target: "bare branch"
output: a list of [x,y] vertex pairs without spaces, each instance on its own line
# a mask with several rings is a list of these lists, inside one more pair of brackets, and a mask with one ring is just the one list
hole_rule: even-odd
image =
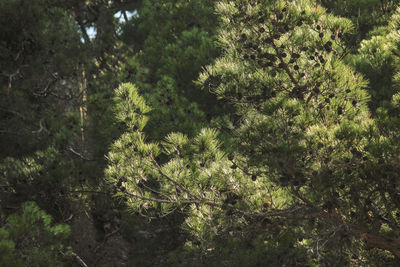
[[69,151],[71,152],[82,159],[83,159],[87,161],[94,161],[94,159],[90,159],[86,157],[80,153],[76,151],[71,147],[69,147],[68,150]]
[[136,194],[135,193],[125,192],[125,194],[131,197],[138,198],[138,199],[151,201],[159,203],[170,203],[170,204],[174,203],[178,203],[178,202],[186,204],[193,204],[199,202],[194,200],[190,201],[189,200],[183,201],[178,201],[167,199],[162,199],[146,197]]
[[5,76],[9,77],[8,78],[8,90],[7,88],[8,95],[9,95],[12,85],[12,81],[16,75],[18,75],[20,72],[20,70],[18,69],[13,73]]
[[31,132],[35,134],[37,133],[41,133],[44,129],[46,133],[47,132],[49,131],[43,126],[43,122],[44,120],[42,117],[39,122],[40,129],[35,131],[33,131]]
[[90,193],[101,194],[110,195],[109,193],[100,191],[88,190],[76,190],[74,191],[67,191],[70,193]]
[[[84,267],[88,267],[88,265],[83,261],[81,257],[74,252],[71,253],[79,264],[80,266]],[[65,256],[65,253],[61,251],[58,252],[62,255]]]
[[73,252],[72,253],[72,254],[76,259],[81,266],[84,267],[88,267],[86,263],[84,262],[80,256]]
[[128,22],[128,18],[125,10],[124,11],[123,9],[122,14],[124,18],[125,22]]
[[104,246],[107,241],[108,238],[116,234],[120,231],[120,228],[115,229],[117,230],[112,231],[112,232],[105,235],[102,243],[97,246],[94,250],[94,253],[97,253],[99,249],[103,246]]
[[69,222],[67,221],[73,220],[71,219],[75,216],[74,215],[72,212],[71,214],[68,218],[63,221],[65,222]]
[[25,119],[25,118],[21,113],[11,110],[5,109],[0,107],[0,110],[10,113],[11,113],[18,116],[23,119]]

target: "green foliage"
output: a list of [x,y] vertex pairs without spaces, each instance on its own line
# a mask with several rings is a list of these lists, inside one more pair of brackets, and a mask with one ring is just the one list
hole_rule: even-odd
[[[1,200],[4,203],[8,203],[19,204],[27,200],[33,201],[46,206],[48,211],[57,215],[61,208],[68,208],[68,204],[64,202],[71,183],[78,183],[79,174],[79,170],[71,170],[67,168],[70,163],[66,160],[59,162],[60,154],[54,147],[50,147],[46,150],[37,152],[31,156],[22,158],[17,158],[9,157],[5,158],[0,166]],[[69,182],[66,178],[70,178]],[[75,181],[72,180],[76,177]]]
[[134,33],[135,38],[126,40],[127,44],[133,44],[137,51],[133,60],[129,59],[121,76],[123,82],[129,81],[136,84],[147,101],[154,108],[150,115],[151,119],[147,128],[146,132],[150,138],[159,140],[172,131],[179,131],[192,136],[196,134],[211,118],[224,112],[220,104],[207,90],[201,91],[193,83],[202,67],[209,63],[214,59],[218,52],[214,44],[215,40],[214,34],[215,30],[216,18],[213,13],[214,1],[205,1],[193,0],[189,1],[165,1],[159,2],[143,1],[142,7],[138,10],[138,16],[124,27],[131,27],[129,34]]
[[337,15],[349,18],[353,21],[357,28],[357,34],[352,38],[357,40],[353,44],[362,40],[374,27],[378,26],[385,25],[390,18],[391,14],[395,11],[397,6],[398,6],[399,2],[395,0],[356,0],[350,1],[340,0],[336,1],[322,0],[321,3],[331,12]]
[[0,1],[1,39],[0,47],[2,58],[0,62],[1,69],[0,90],[0,179],[3,185],[1,197],[3,205],[10,203],[20,204],[25,201],[35,201],[53,215],[58,216],[68,204],[64,201],[66,192],[72,184],[77,184],[83,172],[75,168],[82,165],[70,149],[75,149],[82,140],[81,119],[79,108],[82,104],[82,67],[85,57],[76,23],[67,11],[47,1],[38,0],[27,3],[17,0]]
[[[248,247],[228,242],[236,239],[231,235],[232,229],[240,229],[237,240],[253,240],[241,235],[257,224],[258,220],[267,220],[272,225],[283,224],[282,229],[292,229],[287,239],[297,244],[299,250],[291,250],[295,260],[301,258],[306,262],[325,265],[333,262],[333,255],[340,255],[339,262],[345,266],[360,255],[368,258],[368,264],[374,264],[374,260],[364,251],[360,240],[373,247],[386,249],[396,255],[397,249],[387,247],[388,233],[396,232],[397,219],[392,216],[399,208],[396,204],[395,189],[389,189],[389,184],[397,186],[398,170],[397,144],[392,135],[383,134],[382,122],[390,119],[383,110],[378,112],[379,118],[372,117],[368,105],[371,100],[366,89],[373,85],[374,77],[372,73],[387,67],[387,59],[391,57],[395,46],[386,44],[382,38],[372,36],[372,41],[363,43],[358,52],[369,73],[364,77],[343,60],[348,50],[345,38],[355,32],[351,20],[332,15],[312,1],[296,1],[290,4],[285,1],[261,4],[227,0],[216,3],[217,14],[222,18],[217,39],[222,51],[221,56],[201,73],[197,83],[234,107],[239,120],[231,126],[232,154],[228,155],[222,149],[218,131],[206,128],[193,138],[177,133],[170,133],[162,143],[148,143],[141,131],[127,131],[113,146],[109,155],[110,164],[106,174],[118,197],[125,197],[130,208],[135,211],[164,215],[176,210],[184,211],[186,217],[183,226],[194,240],[183,247],[184,255],[172,254],[172,260],[180,264],[193,264],[192,259],[206,257],[205,262],[213,260],[213,251],[232,265],[251,261],[250,265],[269,264],[258,259],[267,250],[271,255],[272,266],[279,264],[297,264],[289,258],[282,260],[289,252],[279,245],[285,239],[279,227],[259,229],[257,236],[261,236],[255,254],[248,254]],[[118,112],[130,129],[129,119],[139,130],[143,124],[128,112]],[[117,94],[117,98],[127,103],[140,103],[142,98],[132,93],[132,99],[126,99]],[[382,71],[389,77],[395,72]],[[390,262],[390,256],[386,255],[385,261]],[[241,253],[232,253],[237,248]],[[378,103],[373,97],[372,104]]]
[[390,109],[390,103],[393,96],[399,91],[397,79],[399,70],[398,63],[399,35],[397,31],[397,25],[399,22],[399,10],[396,10],[389,21],[389,25],[381,31],[378,31],[368,39],[364,40],[360,43],[360,47],[357,54],[352,55],[347,58],[348,62],[354,66],[359,71],[369,78],[370,83],[368,87],[368,90],[373,100],[368,104],[373,112],[380,107],[386,109]]
[[51,221],[51,217],[43,211],[33,202],[27,202],[22,205],[22,211],[18,214],[13,214],[7,217],[5,223],[0,229],[0,266],[61,266],[62,258],[61,254],[70,256],[70,248],[64,247],[63,243],[70,233],[69,226],[60,224],[52,226]]
[[[274,240],[267,233],[266,229],[261,230],[256,228],[249,232],[243,231],[241,228],[233,229],[223,238],[221,238],[214,243],[203,244],[207,247],[199,250],[199,246],[190,241],[185,244],[181,250],[170,254],[169,262],[173,265],[186,266],[184,265],[203,266],[207,265],[216,266],[275,266],[279,265],[308,266],[315,266],[315,260],[307,257],[306,252],[306,248],[294,238],[293,233],[287,229],[281,229],[279,240]],[[266,234],[259,234],[260,230]]]
[[[399,199],[400,181],[400,104],[399,39],[400,11],[397,1],[358,0],[354,1],[277,0],[81,1],[46,1],[0,0],[0,199],[3,213],[14,206],[32,200],[59,221],[72,212],[72,190],[92,212],[95,224],[104,235],[106,217],[111,217],[112,229],[121,227],[124,237],[132,241],[130,256],[134,265],[291,266],[397,266],[396,258],[400,258],[400,203]],[[62,245],[69,232],[68,227],[60,225],[52,226],[50,217],[31,202],[27,202],[21,212],[9,216],[0,229],[0,266],[57,266],[62,264],[61,254],[73,254]],[[119,212],[114,209],[125,208],[124,217],[114,218]],[[89,26],[96,30],[95,36],[89,37]],[[88,192],[97,193],[90,198],[82,196]],[[153,221],[149,224],[138,215]]]
[[[66,124],[64,115],[60,112],[67,98],[77,101],[76,97],[77,92],[63,85],[66,81],[66,77],[79,69],[78,62],[82,57],[80,52],[79,35],[75,24],[64,10],[53,6],[46,6],[45,1],[35,1],[25,4],[20,0],[0,1],[1,33],[1,40],[0,49],[2,56],[0,63],[1,70],[0,91],[1,96],[0,107],[2,114],[0,121],[0,128],[2,137],[0,145],[3,155],[22,155],[44,147],[53,141],[53,137],[59,131],[63,131],[56,122],[62,122]],[[66,139],[56,138],[58,143],[64,143]],[[74,85],[75,81],[67,80]],[[54,105],[55,101],[59,106]]]
[[117,119],[123,123],[125,123],[130,130],[136,127],[142,131],[147,122],[147,117],[143,115],[147,113],[151,110],[146,104],[143,98],[138,95],[138,91],[133,85],[129,84],[122,84],[116,91],[116,105]]

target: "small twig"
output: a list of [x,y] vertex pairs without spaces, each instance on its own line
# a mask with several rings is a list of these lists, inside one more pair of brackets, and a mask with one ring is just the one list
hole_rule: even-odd
[[31,132],[35,134],[37,133],[41,133],[44,129],[46,133],[47,132],[49,131],[43,126],[43,120],[45,119],[41,118],[39,122],[40,129],[35,131],[33,131]]
[[122,14],[124,18],[125,22],[129,22],[127,21],[129,20],[125,10],[124,11],[123,9]]
[[[81,257],[74,252],[71,253],[80,265],[80,266],[84,267],[88,267],[88,265],[83,261]],[[61,251],[59,251],[60,254],[64,256],[65,256],[65,253]]]
[[52,81],[49,81],[43,90],[38,92],[33,92],[33,96],[34,95],[38,97],[42,97],[42,96],[46,97],[49,93],[48,90],[50,86],[52,83]]
[[7,88],[8,95],[9,95],[12,85],[12,80],[13,80],[15,76],[19,74],[20,70],[19,69],[17,70],[13,73],[9,75],[7,75],[8,77],[8,90]]
[[291,184],[291,189],[292,193],[306,204],[316,209],[319,209],[319,207],[306,198],[301,195],[298,189],[297,189],[292,185]]
[[340,225],[337,227],[336,228],[332,233],[325,241],[325,242],[320,246],[322,250],[323,248],[330,239],[334,237],[339,230],[345,225],[343,224],[341,225]]
[[86,263],[84,262],[80,256],[73,252],[72,253],[72,254],[78,262],[82,267],[88,267]]
[[134,193],[126,192],[125,193],[125,194],[131,197],[138,198],[138,199],[151,201],[159,203],[170,203],[168,204],[176,203],[191,204],[197,203],[200,201],[190,200],[180,200],[182,201],[177,200],[161,199],[146,197]]
[[85,160],[90,161],[94,161],[94,159],[90,159],[84,156],[78,152],[76,151],[71,147],[69,147],[68,150],[69,151],[76,155],[77,156]]
[[71,214],[68,218],[63,221],[66,222],[70,221],[73,217],[74,216],[72,212]]
[[84,190],[77,190],[75,191],[67,191],[70,193],[90,193],[101,194],[110,195],[109,193],[100,191]]
[[18,116],[23,119],[25,119],[25,118],[21,113],[11,110],[5,109],[0,107],[0,110],[10,113],[11,113]]
[[106,234],[104,238],[102,243],[100,244],[94,249],[94,253],[97,253],[99,249],[103,246],[104,246],[110,236],[111,237],[113,235],[114,235],[119,232],[120,228],[117,228],[117,229],[110,233]]
[[85,42],[85,44],[90,45],[91,45],[91,41],[89,35],[88,35],[86,30],[85,27],[80,19],[78,20],[77,21],[83,36],[83,38]]

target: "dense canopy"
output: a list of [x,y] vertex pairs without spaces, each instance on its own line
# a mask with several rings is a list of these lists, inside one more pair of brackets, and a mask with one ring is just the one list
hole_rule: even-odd
[[400,259],[400,2],[395,0],[322,1],[310,0],[128,0],[48,1],[0,0],[0,266],[370,266],[399,266]]

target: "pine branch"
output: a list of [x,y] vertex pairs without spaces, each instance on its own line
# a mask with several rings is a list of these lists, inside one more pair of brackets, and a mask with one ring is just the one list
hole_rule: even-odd
[[288,66],[280,54],[279,50],[274,41],[272,39],[272,45],[283,67],[283,68],[289,77],[292,82],[297,86],[298,85],[298,81],[297,80],[293,75]]
[[173,183],[190,196],[196,199],[200,199],[200,197],[193,194],[185,187],[175,180],[163,172],[160,165],[153,159],[152,160],[153,162],[157,168],[158,172],[168,180]]

